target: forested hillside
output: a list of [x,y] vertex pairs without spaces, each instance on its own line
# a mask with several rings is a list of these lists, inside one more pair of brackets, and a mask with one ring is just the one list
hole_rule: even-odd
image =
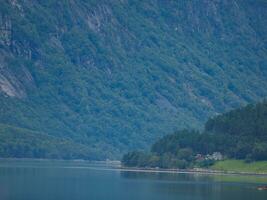
[[[0,158],[6,158],[10,157],[21,158],[41,158],[64,159],[75,159],[98,160],[99,152],[96,152],[96,150],[89,146],[76,143],[71,140],[56,137],[22,128],[18,128],[13,126],[9,126],[0,124]],[[108,155],[106,153],[101,156]],[[109,156],[113,156],[111,153]]]
[[[14,147],[23,148],[31,144],[31,140],[12,137],[18,129],[21,137],[27,138],[29,133],[38,140],[40,132],[46,139],[48,145],[42,145],[48,153],[49,146],[66,139],[70,144],[85,147],[91,159],[119,158],[126,151],[136,149],[145,149],[157,139],[178,129],[189,128],[203,128],[202,125],[209,117],[249,103],[257,101],[267,96],[267,2],[263,0],[246,0],[242,1],[232,0],[198,0],[194,1],[136,0],[65,0],[61,1],[51,0],[41,1],[19,0],[0,0],[0,121],[1,145],[11,143]],[[9,151],[5,149],[0,155],[17,156]],[[79,151],[73,147],[73,156],[79,158]],[[19,157],[36,155],[29,152]],[[210,129],[217,129],[212,124]]]
[[241,159],[247,162],[267,160],[267,101],[253,105],[249,105],[243,108],[237,109],[227,113],[209,119],[205,125],[206,129],[202,132],[183,130],[171,135],[167,135],[153,144],[151,148],[151,152],[147,153],[136,151],[125,154],[122,160],[126,166],[151,167],[174,168],[188,168],[197,166],[204,167],[214,164],[215,160],[228,159]]

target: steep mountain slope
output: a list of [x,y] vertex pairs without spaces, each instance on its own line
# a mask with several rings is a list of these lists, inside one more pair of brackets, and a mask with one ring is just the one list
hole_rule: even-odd
[[117,157],[127,150],[146,147],[159,137],[176,129],[191,127],[199,128],[208,117],[241,105],[259,100],[267,95],[267,12],[267,2],[263,0],[251,1],[214,0],[180,1],[149,0],[145,1],[129,0],[102,1],[69,0],[59,1],[1,0],[0,13],[0,123],[43,133],[56,137],[65,138],[76,143],[89,146],[99,158]]

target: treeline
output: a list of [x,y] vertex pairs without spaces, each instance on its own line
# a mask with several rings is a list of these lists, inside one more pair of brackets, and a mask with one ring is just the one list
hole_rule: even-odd
[[10,158],[8,157],[17,158],[37,158],[60,159],[76,159],[95,160],[99,160],[104,156],[95,149],[79,143],[76,143],[70,140],[47,135],[34,131],[2,124],[0,124],[0,158]]
[[177,132],[171,135],[167,135],[153,144],[149,153],[136,151],[128,153],[123,156],[122,162],[125,166],[148,167],[173,168],[188,168],[197,166],[202,167],[212,165],[218,158],[215,156],[222,154],[224,157],[236,159],[244,159],[248,162],[262,160],[267,160],[267,101],[253,105],[249,105],[243,108],[237,109],[210,119],[209,119],[205,125],[205,130],[202,132],[185,130]]

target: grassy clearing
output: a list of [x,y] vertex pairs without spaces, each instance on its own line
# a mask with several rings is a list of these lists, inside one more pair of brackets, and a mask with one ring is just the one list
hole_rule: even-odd
[[220,161],[214,164],[211,168],[211,169],[218,170],[228,171],[243,172],[267,173],[267,161],[259,161],[255,162],[247,163],[242,160],[223,160],[225,161]]

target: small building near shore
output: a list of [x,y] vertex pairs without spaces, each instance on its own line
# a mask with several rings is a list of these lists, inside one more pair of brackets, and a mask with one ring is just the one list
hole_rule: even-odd
[[216,161],[223,160],[223,155],[219,152],[215,152],[211,155],[211,159]]

